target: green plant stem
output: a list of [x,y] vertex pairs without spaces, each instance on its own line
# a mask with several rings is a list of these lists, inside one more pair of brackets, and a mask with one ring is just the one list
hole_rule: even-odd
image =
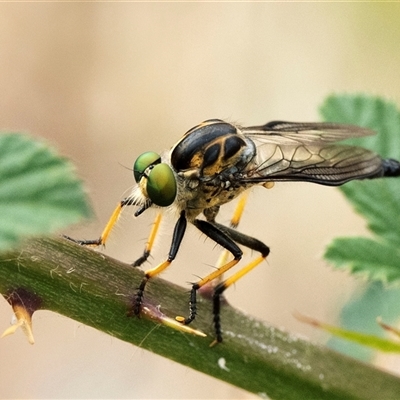
[[[127,312],[132,302],[132,296],[144,275],[141,271],[90,249],[84,248],[61,238],[54,239],[44,238],[29,241],[17,250],[0,255],[0,292],[6,295],[21,288],[36,295],[41,301],[41,308],[54,311],[93,327],[120,339],[166,357],[251,392],[275,399],[394,399],[400,396],[400,379],[384,372],[320,346],[311,343],[254,319],[234,309],[227,304],[223,307],[222,316],[224,342],[213,347],[208,347],[213,338],[211,305],[209,300],[199,298],[199,315],[193,325],[207,334],[206,338],[183,333],[143,318],[128,317]],[[170,316],[187,314],[188,290],[155,277],[148,285],[145,300],[147,304],[161,305],[164,313]]]

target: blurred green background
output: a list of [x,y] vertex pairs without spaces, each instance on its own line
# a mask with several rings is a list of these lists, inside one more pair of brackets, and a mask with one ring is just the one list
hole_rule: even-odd
[[[326,95],[335,92],[379,94],[400,104],[400,4],[385,3],[88,3],[4,3],[0,4],[0,125],[3,129],[28,131],[47,140],[75,162],[80,176],[85,180],[97,219],[65,232],[80,238],[97,238],[115,205],[133,184],[132,163],[139,154],[148,150],[158,151],[172,146],[189,128],[206,119],[221,118],[247,125],[261,124],[274,119],[301,121],[319,120],[318,108]],[[338,190],[310,184],[278,184],[273,190],[257,189],[253,191],[240,229],[266,242],[272,248],[269,260],[227,292],[227,297],[232,304],[263,320],[322,342],[326,336],[296,321],[291,314],[294,310],[334,324],[341,308],[362,283],[339,272],[334,272],[320,259],[325,245],[336,235],[366,234],[363,220],[355,215]],[[35,346],[30,346],[20,332],[0,341],[0,398],[252,398],[249,394],[131,346],[80,324],[49,312],[38,312],[34,317]],[[218,257],[219,249],[192,227],[185,239],[176,262],[163,276],[183,285],[207,273]],[[141,254],[152,220],[151,211],[134,221],[132,209],[125,212],[107,245],[106,253],[129,263]],[[148,267],[162,260],[168,251],[173,223],[167,219]],[[12,310],[4,300],[0,300],[0,332],[8,326]],[[376,362],[388,369],[400,371],[396,357],[382,357]],[[233,207],[229,204],[221,214],[219,221],[227,222]]]

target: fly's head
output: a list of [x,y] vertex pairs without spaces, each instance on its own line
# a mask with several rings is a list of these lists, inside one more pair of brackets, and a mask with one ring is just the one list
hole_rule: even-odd
[[150,203],[160,207],[168,207],[174,202],[177,192],[177,185],[175,176],[170,166],[166,163],[162,162],[160,155],[154,152],[145,152],[138,157],[135,162],[133,168],[133,172],[136,183],[137,181],[139,193],[137,194],[134,193],[133,196],[142,197],[142,199],[138,199],[138,203]]

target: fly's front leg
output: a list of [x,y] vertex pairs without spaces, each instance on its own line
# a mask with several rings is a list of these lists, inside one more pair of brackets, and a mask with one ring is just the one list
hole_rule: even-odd
[[153,277],[159,274],[167,268],[172,262],[175,258],[177,254],[184,235],[186,230],[187,222],[186,216],[183,210],[176,224],[174,229],[172,241],[169,253],[167,260],[166,260],[154,268],[145,271],[145,276],[142,281],[136,293],[133,307],[132,314],[139,316],[143,299],[144,292],[148,281]]
[[[74,242],[81,245],[88,246],[104,246],[109,236],[112,229],[118,220],[123,208],[126,206],[133,205],[132,199],[128,198],[121,201],[117,206],[111,216],[103,231],[98,239],[88,240],[77,240],[72,238],[68,236],[64,236],[65,238]],[[137,267],[143,264],[149,257],[154,244],[155,239],[161,222],[162,216],[160,212],[156,217],[154,222],[148,239],[142,256],[137,259],[131,266]],[[134,214],[137,216],[143,211],[140,209]]]
[[149,257],[154,244],[155,239],[161,222],[162,217],[161,213],[158,213],[155,219],[149,236],[142,256],[132,263],[132,266],[137,267],[138,267],[144,263],[148,258]]
[[81,245],[88,246],[100,246],[100,245],[104,246],[107,240],[112,229],[116,223],[124,207],[133,204],[132,199],[128,198],[121,201],[117,206],[111,216],[103,231],[98,239],[90,240],[77,240],[67,236],[64,236],[65,238],[74,242]]

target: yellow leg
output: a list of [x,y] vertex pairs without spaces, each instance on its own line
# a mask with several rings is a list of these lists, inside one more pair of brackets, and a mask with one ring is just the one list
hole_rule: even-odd
[[[245,206],[247,202],[249,193],[250,192],[246,191],[240,197],[233,214],[230,224],[232,228],[237,228],[239,224],[244,211]],[[254,260],[232,276],[223,282],[225,289],[230,286],[251,270],[260,263],[261,263],[264,258],[265,257],[261,256]],[[224,249],[218,261],[216,266],[219,270],[226,262],[229,252],[225,249]],[[222,273],[219,278],[221,284]]]
[[108,222],[102,232],[100,237],[98,239],[90,240],[77,240],[72,238],[68,236],[64,236],[65,238],[74,242],[81,245],[88,246],[98,246],[102,245],[104,246],[112,229],[117,221],[122,211],[123,207],[127,205],[125,201],[121,201],[117,206],[111,216]]
[[121,213],[123,206],[122,202],[120,202],[112,214],[101,235],[99,241],[99,245],[105,245],[106,242],[111,231],[118,219]]
[[149,257],[154,244],[155,239],[157,235],[161,222],[162,218],[162,214],[158,213],[155,219],[149,236],[142,256],[135,261],[132,265],[135,267],[137,267],[143,264],[148,258]]
[[145,250],[146,252],[150,252],[152,249],[154,244],[155,238],[157,234],[161,221],[162,217],[162,213],[158,213],[154,221],[148,240],[146,244]]
[[239,224],[241,218],[243,214],[244,209],[247,202],[248,196],[248,191],[245,191],[240,197],[235,209],[230,223],[231,227],[236,228]]
[[[118,220],[124,206],[131,205],[126,201],[121,201],[117,206],[113,212],[110,218],[102,232],[99,238],[94,240],[77,240],[67,237],[69,239],[82,245],[92,246],[96,246],[105,245],[112,230]],[[146,243],[145,249],[143,255],[137,260],[133,264],[133,266],[139,266],[146,261],[149,256],[154,244],[155,239],[162,219],[161,213],[158,213],[153,224],[150,234]]]
[[196,283],[196,285],[198,289],[202,287],[208,283],[220,277],[221,275],[229,270],[236,265],[239,261],[239,259],[233,259],[220,267]]
[[145,272],[145,276],[148,280],[149,279],[159,274],[165,270],[170,265],[172,261],[166,260],[155,267],[146,271]]
[[261,263],[267,257],[262,255],[261,255],[249,263],[233,275],[225,280],[222,284],[224,288],[224,290],[228,288],[230,286],[235,283],[241,278]]
[[[247,202],[249,192],[247,191],[241,195],[237,204],[234,211],[233,215],[231,219],[230,226],[233,228],[237,228],[242,217],[245,206]],[[227,263],[230,252],[224,248],[221,253],[219,258],[216,264],[216,268],[219,269]],[[222,273],[217,282],[219,284],[222,279]]]

